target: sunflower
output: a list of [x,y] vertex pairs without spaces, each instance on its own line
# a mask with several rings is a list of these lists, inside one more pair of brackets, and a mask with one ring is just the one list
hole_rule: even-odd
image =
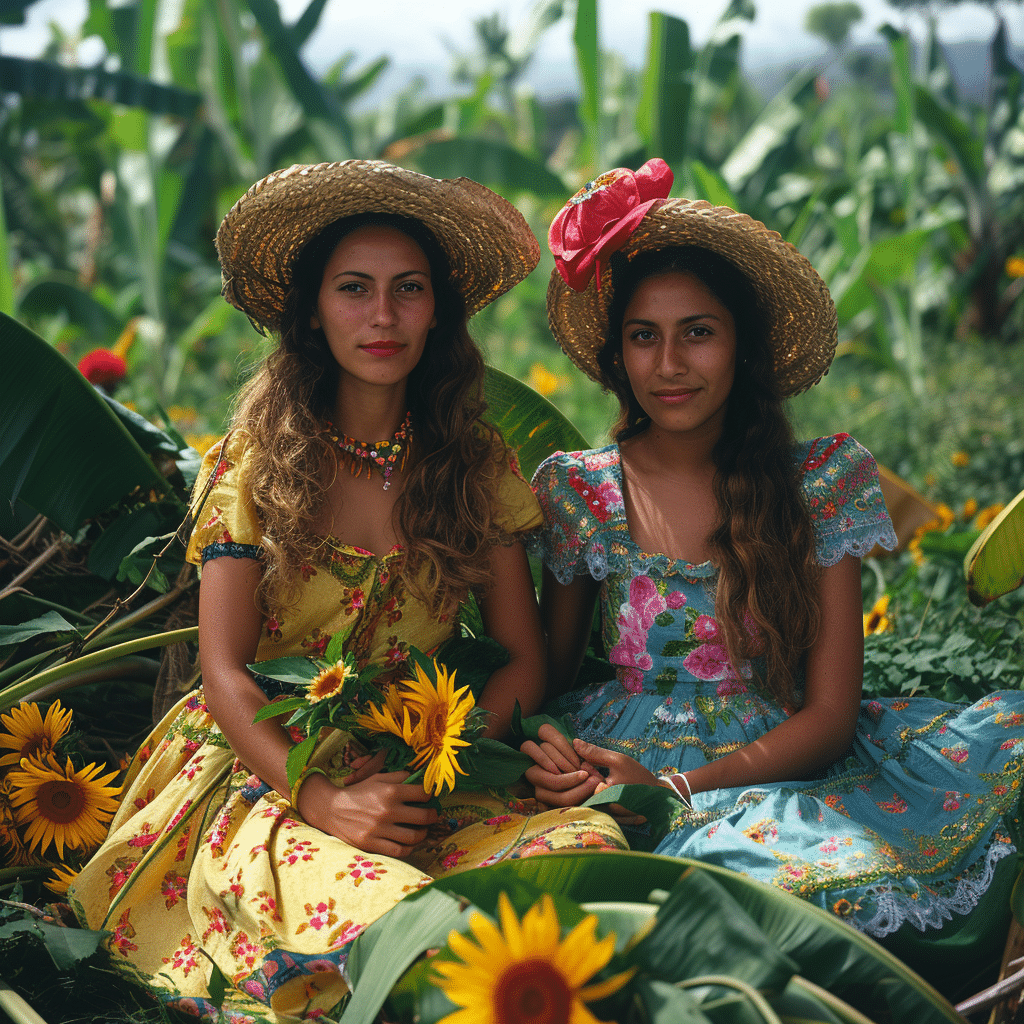
[[371,702],[367,705],[367,713],[355,715],[355,724],[372,733],[387,733],[403,738],[410,733],[415,723],[410,720],[409,709],[404,706],[401,694],[396,686],[391,686],[386,692],[384,705],[378,705]]
[[863,624],[864,636],[886,632],[891,628],[891,622],[887,614],[890,601],[890,595],[884,593],[874,604],[871,611],[863,615]]
[[449,936],[448,947],[461,961],[435,961],[434,968],[441,977],[439,984],[449,1000],[463,1008],[443,1018],[440,1024],[593,1024],[597,1020],[583,1003],[611,995],[630,980],[633,969],[586,987],[582,985],[608,964],[614,952],[615,937],[612,933],[595,942],[597,917],[589,914],[561,942],[559,923],[552,898],[547,894],[527,912],[520,923],[504,892],[499,897],[500,930],[482,914],[473,914],[469,925],[479,945],[455,930]]
[[69,886],[79,874],[78,870],[70,868],[65,865],[59,865],[54,867],[53,877],[45,882],[46,887],[52,891],[60,895],[65,895]]
[[105,838],[108,824],[118,805],[116,797],[122,787],[108,785],[118,772],[100,776],[103,767],[94,763],[76,771],[69,757],[63,769],[52,753],[40,757],[23,759],[21,769],[10,773],[9,777],[13,792],[11,800],[19,826],[27,825],[24,836],[32,852],[38,845],[40,854],[45,854],[51,842],[56,845],[58,857],[63,859],[65,845],[71,848],[86,848],[98,844]]
[[468,716],[475,706],[475,701],[467,686],[454,690],[455,671],[449,675],[446,669],[435,661],[436,684],[432,682],[419,664],[415,665],[416,679],[403,682],[406,691],[403,695],[404,704],[412,706],[418,718],[410,734],[407,720],[405,739],[416,753],[410,767],[417,768],[425,766],[424,789],[439,796],[445,784],[453,791],[455,783],[455,773],[468,774],[458,765],[456,748],[470,746],[469,741],[461,738]]
[[310,681],[306,699],[311,703],[317,703],[322,700],[339,694],[345,683],[355,675],[353,670],[343,659],[322,671]]
[[67,732],[70,726],[72,711],[62,707],[58,699],[48,709],[44,720],[37,703],[22,702],[8,714],[0,714],[0,722],[9,735],[0,734],[0,748],[9,748],[10,752],[0,756],[0,768],[20,765],[21,758],[44,754],[53,749],[56,744]]

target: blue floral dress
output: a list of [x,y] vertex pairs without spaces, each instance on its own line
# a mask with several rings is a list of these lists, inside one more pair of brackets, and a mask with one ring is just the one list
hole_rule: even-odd
[[[998,861],[1015,851],[1002,818],[1016,811],[1024,765],[1024,692],[997,692],[969,707],[923,698],[863,701],[854,742],[847,755],[812,781],[774,783],[696,793],[691,811],[681,811],[655,852],[713,862],[793,892],[875,936],[889,935],[907,921],[923,930],[970,911],[990,884]],[[629,754],[655,773],[693,769],[748,744],[783,721],[789,712],[755,685],[749,663],[736,672],[730,665],[714,614],[715,567],[642,552],[632,540],[626,520],[618,446],[554,455],[539,467],[533,482],[547,525],[533,545],[560,583],[586,573],[601,581],[602,642],[617,678],[565,694],[548,711],[568,714],[582,738]],[[818,562],[829,567],[848,554],[863,556],[877,543],[891,549],[896,543],[872,456],[849,435],[841,434],[800,444],[795,454],[815,531]]]

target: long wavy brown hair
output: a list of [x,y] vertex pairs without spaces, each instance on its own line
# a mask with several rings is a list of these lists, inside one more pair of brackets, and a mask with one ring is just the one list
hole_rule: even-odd
[[798,669],[819,631],[818,583],[821,571],[815,557],[815,537],[794,461],[795,440],[773,372],[772,357],[756,292],[744,274],[724,257],[700,247],[688,246],[643,252],[630,261],[618,254],[612,257],[613,297],[610,305],[608,335],[597,360],[620,405],[620,417],[612,432],[618,442],[643,432],[651,423],[633,394],[622,361],[622,327],[625,311],[639,283],[651,276],[672,271],[691,273],[700,280],[733,315],[737,342],[735,378],[726,409],[723,431],[711,454],[716,468],[713,485],[719,515],[707,543],[719,572],[714,607],[734,670],[751,660],[760,685],[789,707],[795,707]]
[[248,431],[252,442],[250,487],[263,531],[264,571],[257,598],[265,612],[273,601],[288,604],[297,600],[301,567],[316,559],[325,541],[314,532],[327,507],[327,491],[338,470],[338,451],[322,430],[334,410],[339,371],[322,330],[309,326],[326,263],[342,238],[365,225],[394,227],[418,244],[429,261],[437,324],[429,331],[424,352],[408,381],[407,398],[415,432],[404,486],[395,506],[395,525],[407,553],[400,570],[405,583],[435,614],[452,610],[470,589],[483,590],[492,582],[486,550],[504,537],[495,517],[496,486],[505,446],[499,435],[481,419],[486,407],[482,395],[484,360],[467,330],[464,301],[452,283],[447,257],[430,231],[418,221],[389,213],[368,213],[335,221],[306,245],[295,265],[279,343],[238,395],[232,426]]

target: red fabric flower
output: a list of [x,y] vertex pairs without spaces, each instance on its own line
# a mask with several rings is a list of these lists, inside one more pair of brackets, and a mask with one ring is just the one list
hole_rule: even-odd
[[110,387],[119,383],[126,375],[127,367],[123,358],[108,349],[100,348],[87,353],[77,364],[79,370],[86,379],[93,385],[103,387]]
[[673,181],[672,171],[662,159],[655,158],[648,161],[636,172],[623,168],[616,168],[591,181],[566,204],[551,224],[548,241],[560,275],[569,287],[578,292],[585,290],[596,270],[600,287],[599,260],[620,248],[651,208],[668,197]]

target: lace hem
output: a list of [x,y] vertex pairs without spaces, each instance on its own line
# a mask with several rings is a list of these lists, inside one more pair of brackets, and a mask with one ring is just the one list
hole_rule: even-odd
[[830,536],[819,536],[816,545],[816,555],[818,563],[824,567],[835,565],[848,553],[860,558],[865,557],[876,545],[880,545],[887,550],[892,551],[897,547],[898,541],[890,520],[846,529],[840,533]]
[[993,834],[984,862],[955,880],[955,888],[951,894],[943,895],[932,890],[932,898],[924,903],[905,892],[894,891],[891,885],[868,889],[876,904],[876,911],[869,920],[855,922],[857,928],[876,938],[891,934],[908,922],[922,932],[929,928],[938,929],[955,914],[966,915],[977,906],[982,896],[992,883],[997,863],[1003,858],[1016,852],[1016,847],[1011,843],[998,842]]
[[201,556],[203,566],[209,560],[220,557],[226,556],[234,558],[246,558],[259,559],[262,555],[262,549],[258,546],[231,542],[229,543],[215,543],[207,545],[202,549]]

